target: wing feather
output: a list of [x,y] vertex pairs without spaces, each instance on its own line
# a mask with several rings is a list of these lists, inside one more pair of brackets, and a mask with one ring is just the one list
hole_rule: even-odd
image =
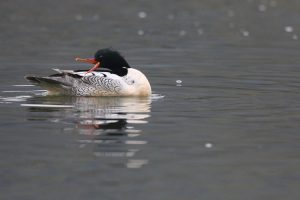
[[107,93],[118,94],[122,87],[121,80],[120,82],[119,78],[114,77],[111,77],[111,74],[103,74],[103,76],[85,76],[80,79],[85,83],[89,85],[91,85],[97,89],[97,90],[102,91]]
[[[78,96],[115,96],[119,95],[124,87],[124,85],[120,77],[107,71],[103,72],[98,71],[90,73],[86,75],[84,71],[62,70],[58,69],[54,69],[57,73],[47,77],[35,78],[35,79],[39,78],[40,82],[47,83],[46,89],[52,89],[52,87],[57,87],[62,94],[68,94]],[[43,87],[46,84],[39,84],[37,80],[36,82]],[[32,81],[29,76],[27,79]]]

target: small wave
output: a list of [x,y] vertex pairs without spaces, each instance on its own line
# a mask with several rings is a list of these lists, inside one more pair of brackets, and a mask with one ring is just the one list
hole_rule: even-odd
[[27,101],[27,99],[32,97],[33,96],[24,95],[20,95],[22,96],[8,97],[0,97],[0,102],[20,102]]
[[46,104],[21,104],[22,107],[38,107],[42,108],[40,107],[47,108],[72,108],[75,106],[73,105],[62,105]]
[[152,94],[151,96],[151,100],[156,101],[164,98],[166,96],[159,94]]

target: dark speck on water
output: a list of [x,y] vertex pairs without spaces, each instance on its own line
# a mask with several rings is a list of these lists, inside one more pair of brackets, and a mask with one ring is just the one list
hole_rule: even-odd
[[[238,1],[234,0],[140,1],[118,0],[114,1],[90,0],[86,1],[29,0],[25,1],[0,1],[0,66],[2,74],[0,81],[0,200],[31,199],[113,200],[118,199],[169,200],[269,200],[298,200],[300,196],[300,122],[300,50],[299,35],[300,4],[298,0],[252,0]],[[52,73],[51,68],[74,69],[87,69],[91,67],[74,61],[74,57],[91,57],[97,49],[108,47],[118,49],[131,65],[145,73],[152,85],[153,95],[149,98],[113,98],[45,97],[41,88],[31,85],[23,77],[28,74],[47,75]]]

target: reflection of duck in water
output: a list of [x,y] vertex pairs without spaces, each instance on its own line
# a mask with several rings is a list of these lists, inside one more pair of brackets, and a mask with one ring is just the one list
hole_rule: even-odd
[[[111,122],[107,122],[103,124],[80,124],[79,123],[78,128],[96,129],[109,130],[122,130],[126,128],[127,123],[126,119],[119,119],[119,120]],[[105,121],[108,119],[104,119]]]
[[[48,112],[48,116],[51,121],[58,121],[73,122],[80,125],[79,128],[91,128],[107,130],[108,129],[118,129],[120,130],[125,127],[129,123],[133,124],[138,123],[147,123],[146,119],[151,116],[149,114],[151,106],[151,98],[147,97],[105,97],[101,98],[97,97],[74,97],[52,96],[46,96],[42,97],[38,97],[27,100],[28,104],[23,105],[27,105],[30,111],[30,116],[29,120],[47,120],[47,115],[45,116]],[[60,108],[54,106],[56,105],[63,106]],[[58,112],[65,114],[57,115]],[[39,115],[41,111],[45,114]],[[42,104],[37,104],[38,102],[42,102]],[[62,107],[66,104],[66,108]],[[56,116],[51,116],[52,114]]]
[[[77,61],[87,62],[95,65],[94,67],[88,71],[82,70],[63,70],[55,69],[59,74],[54,74],[47,77],[26,76],[26,79],[47,89],[49,95],[57,95],[88,96],[151,96],[151,87],[145,75],[137,69],[131,68],[124,58],[116,51],[109,49],[99,49],[96,53],[93,59],[86,59],[76,58]],[[101,65],[101,69],[97,69],[100,67]]]
[[73,119],[77,125],[77,127],[83,131],[89,129],[91,132],[88,134],[95,134],[95,129],[97,134],[111,133],[115,132],[115,135],[120,135],[129,131],[127,127],[128,124],[147,123],[146,119],[151,116],[148,113],[150,112],[151,100],[150,98],[129,98],[107,97],[103,98],[91,97],[75,97],[70,99],[72,103],[78,112],[73,113],[74,118]]
[[[124,166],[131,168],[138,168],[143,166],[148,163],[148,159],[138,159],[134,156],[142,150],[147,141],[139,138],[143,131],[135,128],[134,125],[138,123],[147,123],[147,120],[150,116],[151,102],[151,98],[136,98],[104,97],[100,98],[94,97],[52,97],[46,96],[28,100],[29,105],[38,105],[35,103],[44,103],[44,105],[56,105],[60,104],[74,106],[66,109],[63,108],[29,107],[29,120],[41,119],[57,123],[62,123],[71,124],[71,127],[67,127],[62,130],[69,132],[78,133],[74,135],[79,148],[84,148],[88,150],[92,149],[92,154],[97,157],[112,157],[117,159],[113,161],[115,165]],[[73,127],[75,123],[76,128]]]
[[[147,123],[146,119],[150,117],[149,112],[150,112],[151,100],[150,98],[118,98],[114,97],[100,98],[89,98],[81,97],[75,99],[74,105],[79,111],[76,117],[77,121],[76,123],[81,135],[88,135],[79,140],[78,141],[80,146],[93,148],[93,154],[98,157],[108,157],[127,158],[125,165],[130,168],[138,168],[148,163],[148,160],[144,159],[131,159],[142,149],[142,145],[148,144],[146,143],[148,142],[137,138],[143,132],[134,128],[134,124],[141,123]],[[124,162],[124,160],[118,160],[118,162]]]

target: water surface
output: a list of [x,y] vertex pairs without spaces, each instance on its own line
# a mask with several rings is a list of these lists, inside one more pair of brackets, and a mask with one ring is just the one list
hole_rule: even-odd
[[[102,1],[29,1],[9,1],[0,3],[0,23],[1,31],[0,68],[4,74],[0,81],[0,181],[1,199],[194,199],[276,199],[298,199],[300,180],[299,168],[300,70],[298,27],[300,4],[296,1],[261,1],[257,0],[212,2],[208,1],[130,1],[121,0],[112,2]],[[76,56],[89,57],[99,48],[110,46],[119,49],[131,65],[145,72],[151,83],[154,94],[148,98],[110,98],[54,97],[43,96],[44,91],[22,79],[25,74],[50,74],[52,67],[77,69],[90,67],[73,61]]]

